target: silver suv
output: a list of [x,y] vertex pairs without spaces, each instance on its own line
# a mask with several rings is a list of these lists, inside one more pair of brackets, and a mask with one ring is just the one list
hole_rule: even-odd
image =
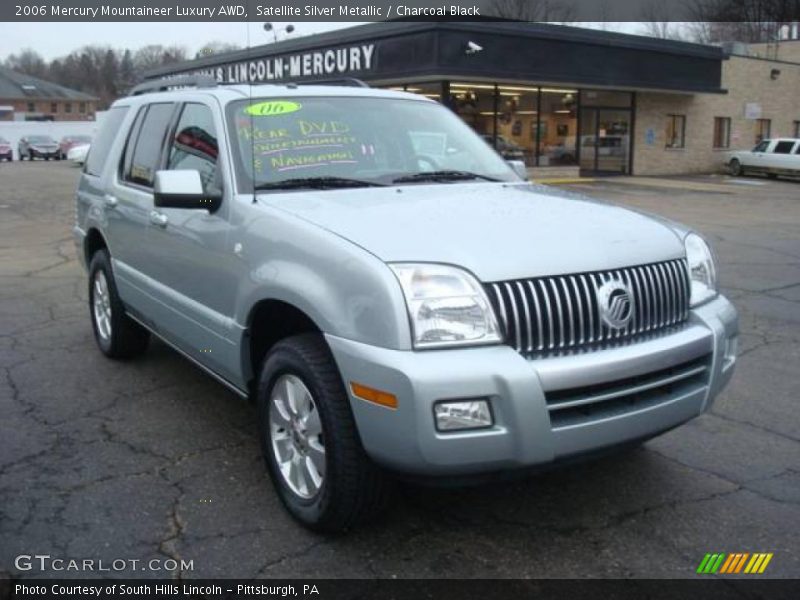
[[201,79],[149,83],[112,106],[91,149],[77,192],[76,243],[88,269],[91,320],[99,349],[111,359],[140,355],[154,334],[238,395],[255,400],[264,456],[278,495],[294,517],[315,530],[341,530],[376,512],[391,497],[390,483],[397,476],[441,484],[510,474],[641,443],[707,411],[734,370],[738,330],[737,311],[718,293],[714,258],[704,239],[681,225],[527,182],[450,110],[416,95],[358,87],[293,85],[228,86]]

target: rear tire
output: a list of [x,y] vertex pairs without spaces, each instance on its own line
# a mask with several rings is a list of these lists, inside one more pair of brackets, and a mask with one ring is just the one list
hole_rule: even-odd
[[150,336],[149,332],[125,314],[124,306],[119,297],[114,279],[108,252],[100,249],[92,257],[89,269],[89,310],[95,339],[100,350],[108,357],[114,359],[128,359],[142,354],[147,348]]
[[342,379],[324,338],[317,334],[304,334],[281,340],[266,356],[257,387],[257,398],[261,444],[270,477],[283,504],[294,518],[309,529],[325,532],[338,532],[349,529],[379,513],[387,503],[389,484],[384,474],[368,458],[362,446]]
[[742,168],[741,164],[739,160],[734,158],[730,161],[729,166],[729,171],[731,175],[735,177],[743,175],[744,172]]

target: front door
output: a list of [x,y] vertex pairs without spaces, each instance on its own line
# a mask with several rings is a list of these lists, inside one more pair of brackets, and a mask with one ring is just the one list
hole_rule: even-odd
[[237,283],[233,280],[235,254],[228,248],[229,229],[230,186],[223,185],[223,171],[219,162],[221,122],[210,106],[200,101],[189,101],[180,107],[176,123],[168,133],[163,168],[169,170],[194,170],[199,172],[206,193],[215,195],[223,194],[222,206],[214,214],[205,209],[189,209],[154,207],[147,235],[147,244],[153,289],[163,307],[159,328],[188,354],[230,380],[235,377],[234,371],[240,357],[230,342]]
[[631,111],[627,109],[593,108],[583,108],[581,112],[581,121],[579,137],[580,149],[580,166],[582,170],[593,173],[606,174],[630,174]]

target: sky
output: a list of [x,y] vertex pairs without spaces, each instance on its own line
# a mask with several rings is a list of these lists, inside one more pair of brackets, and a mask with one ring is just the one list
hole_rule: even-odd
[[[135,50],[148,44],[177,45],[186,46],[191,57],[205,44],[212,41],[234,43],[242,47],[261,45],[273,41],[273,33],[263,31],[263,23],[258,22],[224,23],[219,22],[143,23],[110,23],[90,22],[60,23],[18,23],[0,22],[0,60],[25,48],[33,48],[47,60],[63,56],[84,45],[98,45]],[[300,22],[295,25],[295,31],[290,37],[295,37],[354,26],[361,24],[352,22]],[[642,25],[634,22],[619,23],[583,23],[579,25],[627,33],[641,33]],[[277,23],[280,39],[286,39],[285,23]]]

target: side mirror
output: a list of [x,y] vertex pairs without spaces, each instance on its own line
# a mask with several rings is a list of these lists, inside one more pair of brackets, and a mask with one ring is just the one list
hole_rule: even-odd
[[509,165],[516,174],[523,180],[527,181],[529,178],[526,165],[525,165],[524,161],[518,160],[511,160],[507,161]]
[[162,170],[156,172],[154,183],[154,203],[155,207],[186,209],[204,209],[212,213],[219,209],[222,199],[221,195],[214,195],[205,193],[199,172],[195,170]]

